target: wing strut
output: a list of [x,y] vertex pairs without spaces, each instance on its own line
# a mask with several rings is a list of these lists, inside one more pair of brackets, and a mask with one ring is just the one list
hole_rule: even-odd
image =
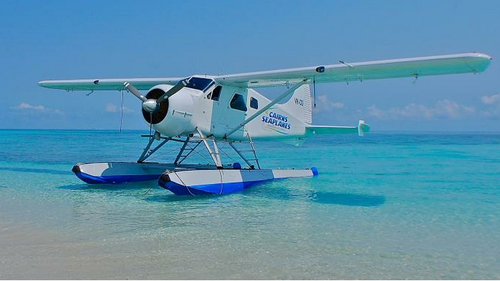
[[268,104],[252,115],[244,121],[227,133],[225,134],[224,139],[228,139],[226,138],[231,135],[237,131],[251,121],[257,117],[265,111],[283,99],[288,96],[301,86],[307,83],[309,79],[303,79],[302,81],[296,84],[281,95],[277,98],[272,101]]

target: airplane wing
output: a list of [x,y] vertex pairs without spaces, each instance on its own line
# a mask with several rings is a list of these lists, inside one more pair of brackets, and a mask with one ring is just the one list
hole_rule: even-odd
[[[490,56],[480,53],[466,53],[460,54],[376,61],[352,63],[342,62],[338,64],[255,72],[217,76],[213,79],[219,84],[241,87],[254,88],[295,84],[306,79],[311,79],[307,82],[311,84],[313,80],[317,83],[330,83],[406,77],[418,77],[422,76],[465,73],[476,73],[483,72],[488,66],[491,60]],[[129,82],[140,90],[147,90],[156,85],[161,84],[174,85],[183,78],[177,77],[175,78],[135,78],[101,79],[55,80],[40,81],[39,85],[46,88],[63,89],[69,91],[88,90],[123,90],[125,82]]]
[[396,78],[465,73],[476,73],[483,72],[488,66],[491,60],[491,56],[481,53],[466,53],[460,54],[434,56],[411,58],[387,60],[354,63],[342,62],[338,64],[276,70],[217,76],[215,79],[218,84],[252,88],[275,86],[280,86],[298,83],[306,78],[311,80],[307,82],[311,84],[313,80],[317,83],[327,83],[357,81],[376,79]]
[[174,85],[184,78],[120,78],[118,79],[89,79],[67,80],[51,80],[39,81],[39,85],[46,88],[61,89],[69,91],[79,91],[86,90],[84,91],[103,90],[125,90],[124,83],[128,82],[140,90],[147,90],[158,84],[165,84]]

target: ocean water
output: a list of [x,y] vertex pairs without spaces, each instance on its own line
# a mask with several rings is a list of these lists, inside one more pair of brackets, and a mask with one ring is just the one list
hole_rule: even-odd
[[[138,138],[140,131],[48,131],[1,130],[0,138],[0,278],[223,278],[240,278],[377,279],[381,278],[414,279],[461,278],[482,279],[500,279],[500,134],[449,134],[371,133],[363,138],[347,135],[311,138],[300,147],[274,142],[256,142],[257,151],[263,167],[317,167],[321,175],[314,178],[286,180],[265,183],[239,193],[222,196],[196,197],[178,197],[150,182],[119,185],[85,185],[70,172],[76,162],[113,161],[136,161],[146,140]],[[174,148],[167,145],[156,160],[172,158]],[[202,153],[197,160],[204,161]]]

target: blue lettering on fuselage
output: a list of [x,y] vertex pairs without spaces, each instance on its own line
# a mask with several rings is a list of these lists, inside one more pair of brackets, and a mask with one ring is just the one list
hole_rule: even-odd
[[289,123],[288,122],[288,117],[272,111],[266,116],[267,115],[262,116],[262,122],[278,127],[289,130],[291,128],[291,124]]

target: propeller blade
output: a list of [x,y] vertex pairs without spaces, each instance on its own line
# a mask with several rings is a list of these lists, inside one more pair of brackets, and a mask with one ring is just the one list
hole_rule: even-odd
[[192,77],[189,77],[181,80],[169,90],[164,94],[157,100],[157,103],[160,103],[164,101],[171,96],[172,96],[186,86],[189,82],[191,78]]
[[124,83],[125,88],[134,95],[142,101],[144,102],[148,99],[142,95],[134,86],[127,82]]

